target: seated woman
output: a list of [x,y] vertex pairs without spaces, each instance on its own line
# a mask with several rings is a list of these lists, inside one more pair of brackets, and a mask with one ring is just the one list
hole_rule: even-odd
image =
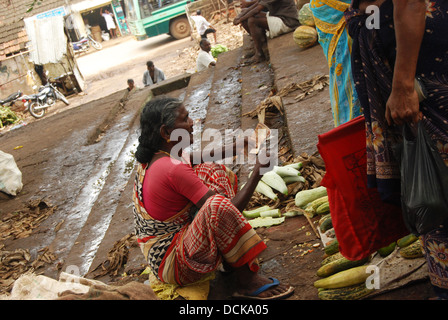
[[[141,133],[135,157],[139,161],[133,196],[136,234],[144,256],[156,277],[162,282],[183,285],[194,283],[218,268],[221,262],[234,271],[240,289],[234,294],[239,297],[258,299],[277,299],[287,297],[293,293],[293,287],[280,284],[276,279],[263,277],[257,273],[258,269],[257,256],[266,248],[265,244],[249,224],[241,212],[247,205],[261,177],[260,172],[262,166],[257,160],[252,174],[243,188],[237,192],[236,176],[223,165],[212,163],[199,163],[192,162],[198,158],[191,154],[188,158],[181,148],[177,153],[178,143],[170,140],[171,133],[176,129],[185,130],[188,134],[190,146],[193,140],[193,122],[182,102],[175,98],[154,98],[144,106],[141,115]],[[236,150],[236,145],[232,146]]]

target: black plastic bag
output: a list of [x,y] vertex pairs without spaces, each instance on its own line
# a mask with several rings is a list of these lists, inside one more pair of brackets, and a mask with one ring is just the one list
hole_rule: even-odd
[[415,136],[412,129],[409,125],[404,125],[403,130],[403,142],[395,151],[400,163],[401,177],[401,198],[403,217],[406,225],[409,230],[416,235],[424,234],[439,227],[448,217],[448,169],[425,129],[423,123],[419,122],[417,126],[417,132]]

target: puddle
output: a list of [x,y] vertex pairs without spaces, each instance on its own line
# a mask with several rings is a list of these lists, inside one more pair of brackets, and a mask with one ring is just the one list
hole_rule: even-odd
[[[109,163],[106,169],[96,181],[92,189],[98,188],[96,191],[96,196],[95,203],[101,203],[96,210],[100,212],[99,219],[94,226],[89,226],[90,229],[94,230],[96,237],[91,237],[89,242],[86,242],[84,246],[83,263],[80,267],[81,273],[86,273],[89,269],[96,255],[96,253],[106,233],[118,205],[120,199],[133,171],[135,163],[134,155],[138,144],[138,134],[137,130],[131,130],[129,136],[121,139],[113,139],[113,141],[107,142],[107,147],[115,156]],[[124,133],[117,130],[119,137]],[[107,185],[105,183],[108,178]]]

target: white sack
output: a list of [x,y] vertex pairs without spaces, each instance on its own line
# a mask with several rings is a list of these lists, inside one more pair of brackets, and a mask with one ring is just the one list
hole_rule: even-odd
[[23,186],[22,181],[22,173],[18,168],[16,164],[12,155],[0,151],[0,191],[4,192],[11,195],[16,196],[18,192],[20,192]]

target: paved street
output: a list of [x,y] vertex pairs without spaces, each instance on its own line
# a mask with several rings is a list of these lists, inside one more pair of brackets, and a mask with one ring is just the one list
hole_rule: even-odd
[[175,40],[171,37],[167,35],[162,35],[141,41],[138,41],[131,37],[127,37],[122,39],[110,40],[118,43],[114,45],[103,42],[104,48],[99,51],[95,51],[77,58],[77,62],[85,80],[85,91],[77,96],[69,97],[70,105],[67,107],[61,104],[57,110],[48,110],[57,112],[87,103],[91,101],[105,97],[127,87],[126,81],[130,78],[134,79],[137,86],[142,87],[142,78],[143,74],[146,69],[146,61],[153,60],[156,66],[163,70],[167,78],[183,73],[186,67],[184,61],[179,61],[179,54],[184,49],[195,45],[195,43],[188,38],[181,40]]

